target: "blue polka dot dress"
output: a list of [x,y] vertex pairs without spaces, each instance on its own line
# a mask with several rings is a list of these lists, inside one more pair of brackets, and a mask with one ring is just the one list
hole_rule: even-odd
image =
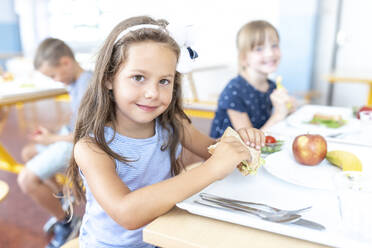
[[220,138],[227,127],[232,125],[227,113],[228,109],[247,113],[251,122],[255,128],[260,128],[264,125],[271,115],[273,106],[270,99],[270,95],[276,87],[275,83],[268,79],[269,88],[266,92],[262,92],[256,89],[241,76],[239,75],[229,82],[220,95],[218,102],[218,106],[212,124],[210,135],[212,138]]

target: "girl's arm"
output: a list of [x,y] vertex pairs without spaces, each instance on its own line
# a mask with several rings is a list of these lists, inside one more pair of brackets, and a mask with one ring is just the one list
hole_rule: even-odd
[[[228,109],[227,112],[234,129],[237,130],[243,128],[253,128],[253,126],[251,122],[247,113],[243,113],[235,110]],[[260,129],[260,130],[264,132],[266,131],[272,126],[285,118],[285,114],[284,117],[280,114],[272,114],[270,117]]]
[[261,130],[264,132],[268,130],[271,127],[277,123],[285,118],[286,117],[282,117],[278,115],[271,115],[267,121],[265,123],[260,129]]
[[[263,133],[256,130],[253,126],[251,122],[247,113],[243,112],[236,111],[236,110],[229,109],[228,108],[227,113],[234,129],[238,131],[243,141],[250,145],[250,146],[260,150],[261,146],[264,146],[264,142],[265,138]],[[261,130],[262,131],[262,127]]]
[[266,122],[261,128],[262,131],[267,131],[270,127],[274,125],[280,121],[286,118],[290,111],[290,109],[288,105],[290,99],[288,93],[285,89],[276,89],[270,94],[270,99],[273,105],[273,112],[270,117]]
[[[295,106],[294,101],[290,99],[286,91],[280,90],[274,90],[274,92],[269,96],[273,104],[274,110],[270,117],[260,129],[262,131],[266,132],[269,128],[285,118],[288,114],[291,109],[288,110],[287,103],[291,102],[292,106]],[[245,112],[241,112],[231,109],[227,109],[227,113],[232,124],[235,130],[242,128],[252,128],[253,126],[247,113]]]
[[200,166],[191,170],[161,182],[132,191],[123,183],[116,173],[114,160],[105,153],[95,144],[82,140],[77,143],[74,149],[75,159],[78,165],[86,179],[89,187],[94,197],[108,215],[118,223],[127,229],[136,229],[147,224],[157,217],[168,211],[177,203],[200,191],[207,186],[215,181],[223,178],[233,171],[242,160],[249,160],[251,159],[249,150],[237,139],[233,137],[224,137],[212,156]]
[[237,130],[243,128],[253,128],[253,126],[247,113],[245,112],[240,112],[235,110],[229,109],[227,109],[227,113],[234,129]]
[[39,126],[36,133],[31,136],[31,140],[36,143],[40,144],[47,145],[60,141],[73,142],[73,134],[71,133],[64,135],[57,134],[50,132],[47,128],[40,126]]
[[216,140],[211,138],[208,136],[202,133],[197,129],[192,124],[185,120],[183,122],[185,136],[182,142],[183,147],[187,149],[205,160],[209,158],[211,156],[209,153],[207,148],[211,145],[215,144]]

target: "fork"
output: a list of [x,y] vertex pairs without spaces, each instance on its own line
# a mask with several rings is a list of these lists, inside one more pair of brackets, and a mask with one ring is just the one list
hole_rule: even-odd
[[194,200],[195,203],[211,207],[233,209],[231,210],[236,210],[252,214],[264,220],[280,223],[292,223],[297,221],[303,216],[295,214],[288,215],[279,215],[275,213],[265,211],[233,203],[225,203],[217,201],[211,199],[205,200],[202,199],[202,201],[198,200]]
[[246,206],[255,206],[260,207],[268,211],[273,212],[280,215],[290,215],[302,213],[311,209],[312,207],[310,206],[303,208],[295,210],[285,210],[270,206],[266,204],[243,201],[226,198],[220,197],[212,194],[206,193],[200,193],[199,195],[202,199],[206,200],[210,199],[226,203],[231,203],[240,204]]
[[339,139],[339,136],[343,135],[343,133],[335,133],[330,135],[329,135],[326,137],[334,138],[338,137]]

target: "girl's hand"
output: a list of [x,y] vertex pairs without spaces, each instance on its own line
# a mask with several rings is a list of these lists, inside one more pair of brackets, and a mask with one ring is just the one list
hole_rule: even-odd
[[293,113],[298,107],[298,103],[296,99],[297,98],[292,97],[294,96],[289,96],[289,98],[286,104],[288,106],[290,106],[289,111],[289,113]]
[[273,106],[273,116],[274,114],[277,118],[278,119],[284,119],[288,114],[290,110],[288,109],[287,104],[290,100],[290,98],[286,89],[275,89],[270,96]]
[[251,159],[251,155],[249,150],[238,138],[231,136],[226,137],[222,137],[220,142],[217,146],[212,156],[208,159],[209,163],[208,164],[217,178],[217,179],[221,179],[225,177],[232,172],[241,161],[245,160],[250,161]]
[[47,129],[45,127],[39,126],[37,130],[31,135],[31,140],[36,143],[46,145],[48,145],[55,142],[55,141],[53,137],[55,136]]
[[256,149],[260,151],[261,147],[265,146],[265,137],[264,133],[260,130],[253,128],[242,128],[238,130],[237,130],[244,143],[251,147]]

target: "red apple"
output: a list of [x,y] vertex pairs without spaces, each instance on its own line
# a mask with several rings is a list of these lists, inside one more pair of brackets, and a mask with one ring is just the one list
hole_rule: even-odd
[[324,137],[320,135],[304,134],[296,137],[293,142],[292,146],[292,150],[294,155],[295,160],[299,163],[305,165],[309,165],[311,166],[319,164],[325,157],[327,153],[327,143]]

